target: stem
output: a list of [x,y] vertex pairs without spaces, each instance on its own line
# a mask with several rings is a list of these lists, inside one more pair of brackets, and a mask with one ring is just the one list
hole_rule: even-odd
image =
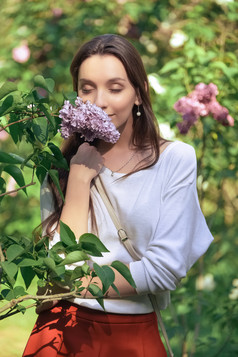
[[13,308],[18,304],[24,301],[31,300],[37,300],[35,301],[41,300],[46,302],[56,300],[60,300],[66,298],[70,298],[77,297],[78,295],[76,292],[76,288],[75,290],[70,292],[57,294],[51,295],[28,295],[22,296],[16,299],[13,299],[6,304],[2,307],[0,309],[0,314],[5,311]]
[[2,127],[0,127],[0,132],[4,130],[10,126],[24,121],[32,120],[34,118],[30,117],[28,118],[20,119],[20,120],[10,123]]
[[[24,121],[32,120],[37,119],[32,117],[32,116],[30,117],[24,118],[19,120],[0,127],[0,132],[4,130],[10,126]],[[59,116],[56,114],[51,114],[51,116],[55,117]],[[39,118],[43,118],[44,117],[45,119],[45,116],[41,116],[43,117],[37,117],[39,120]],[[33,114],[31,113],[24,113],[27,114]]]
[[2,250],[1,243],[0,246],[0,261],[3,262],[5,261],[5,257]]
[[3,193],[4,194],[0,194],[0,197],[11,194],[12,193],[18,192],[19,191],[25,188],[36,184],[36,182],[32,182],[28,184],[18,188],[19,189],[17,189]]

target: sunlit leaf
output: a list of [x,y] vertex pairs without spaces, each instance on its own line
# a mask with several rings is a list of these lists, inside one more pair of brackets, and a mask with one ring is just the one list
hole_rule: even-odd
[[66,257],[59,265],[59,266],[63,265],[70,264],[86,260],[90,259],[89,258],[89,256],[83,252],[81,251],[75,251],[70,253],[69,253]]
[[17,273],[18,269],[17,265],[11,262],[3,261],[5,262],[1,262],[1,265],[5,273],[6,273],[10,280],[14,279]]
[[16,83],[8,81],[6,82],[1,86],[0,91],[0,99],[4,98],[4,97],[12,92],[17,90],[17,86]]
[[32,130],[35,136],[42,144],[46,144],[46,143],[48,139],[48,122],[46,118],[44,117],[39,117],[35,119],[34,120],[32,123]]
[[[17,166],[9,165],[5,167],[4,166],[4,171],[11,175],[15,180],[19,186],[20,187],[21,187],[25,186],[25,182],[24,177],[21,171]],[[27,194],[26,189],[26,188],[21,189]]]
[[68,225],[61,221],[60,222],[60,238],[63,243],[67,246],[78,243],[76,241],[76,240],[75,236],[73,232]]
[[49,269],[54,270],[56,266],[55,262],[52,258],[48,257],[47,257],[43,259],[43,262]]
[[79,239],[79,243],[80,243],[83,249],[84,249],[84,243],[90,243],[94,245],[96,245],[95,246],[99,252],[109,252],[109,251],[96,235],[95,235],[91,233],[86,233],[82,235],[81,235]]
[[25,250],[23,247],[17,244],[15,244],[11,245],[7,250],[6,253],[8,262],[11,262],[12,261],[22,254]]

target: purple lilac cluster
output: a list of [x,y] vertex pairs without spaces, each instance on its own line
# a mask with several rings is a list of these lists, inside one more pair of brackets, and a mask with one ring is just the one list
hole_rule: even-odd
[[220,105],[216,98],[218,93],[218,89],[216,85],[212,83],[207,85],[203,83],[199,83],[191,93],[181,98],[174,104],[174,108],[178,113],[182,114],[183,121],[177,124],[178,127],[181,134],[185,134],[189,131],[190,127],[194,125],[197,120],[200,116],[203,117],[208,115],[212,115],[214,119],[221,123],[222,125],[227,126],[234,126],[234,120],[229,114],[228,109]]
[[99,107],[94,104],[92,104],[88,101],[84,103],[79,96],[75,101],[75,107],[66,99],[62,108],[59,112],[59,116],[62,120],[61,125],[61,136],[65,139],[69,138],[72,134],[76,132],[80,133],[82,137],[84,137],[86,141],[92,141],[96,138],[101,139],[107,142],[116,143],[120,136],[120,134],[113,123],[111,122],[111,118]]

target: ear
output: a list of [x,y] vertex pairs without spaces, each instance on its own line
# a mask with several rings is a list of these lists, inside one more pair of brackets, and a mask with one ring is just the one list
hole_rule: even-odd
[[141,104],[142,104],[141,95],[140,97],[139,89],[137,89],[136,92],[136,96],[135,105],[137,105],[137,106]]
[[[135,105],[141,105],[142,103],[142,102],[139,90],[137,87],[136,94],[137,94],[136,97]],[[148,90],[148,85],[146,81],[144,82],[145,88],[146,93]]]

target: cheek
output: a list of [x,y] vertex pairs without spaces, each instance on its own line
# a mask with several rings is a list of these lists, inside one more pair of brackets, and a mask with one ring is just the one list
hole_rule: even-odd
[[134,96],[124,96],[120,98],[118,97],[116,100],[112,101],[112,106],[115,111],[120,112],[131,112],[135,102],[135,100]]

